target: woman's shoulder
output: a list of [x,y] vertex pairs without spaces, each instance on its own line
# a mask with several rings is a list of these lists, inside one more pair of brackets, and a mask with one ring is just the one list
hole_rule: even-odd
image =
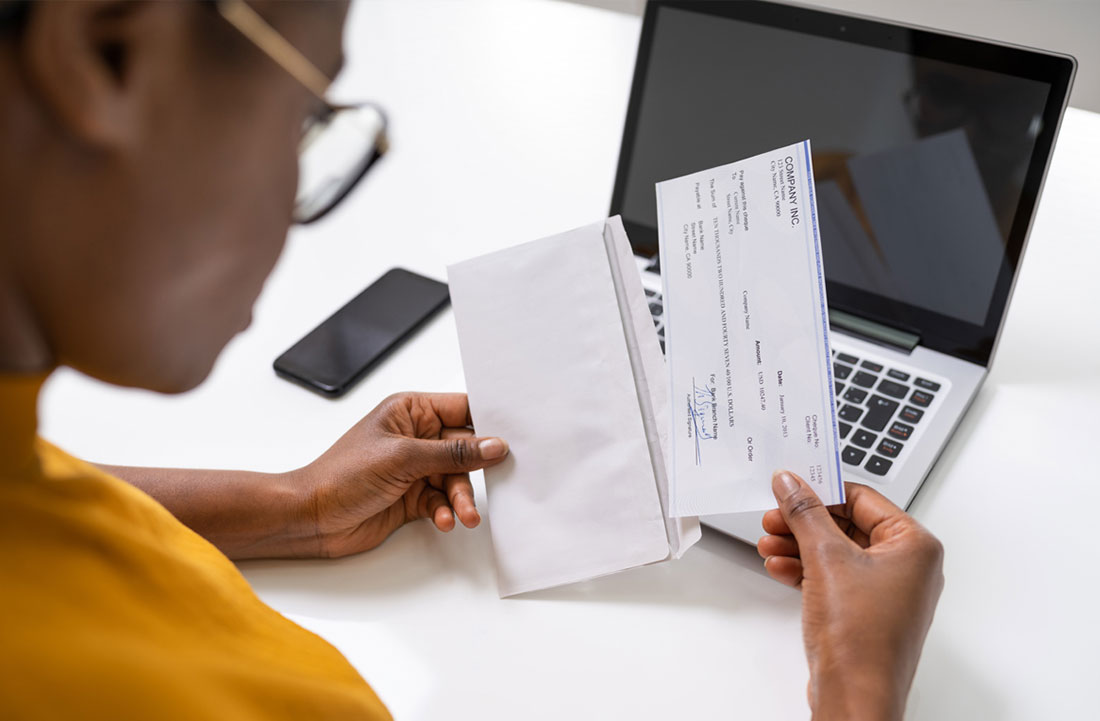
[[184,718],[225,717],[228,708],[233,718],[281,718],[289,709],[312,710],[305,715],[338,718],[389,718],[383,706],[359,675],[332,646],[278,614],[259,599],[231,561],[143,492],[44,441],[36,442],[40,470],[32,477],[0,478],[0,635],[5,639],[0,654],[0,695],[15,717],[129,717]]

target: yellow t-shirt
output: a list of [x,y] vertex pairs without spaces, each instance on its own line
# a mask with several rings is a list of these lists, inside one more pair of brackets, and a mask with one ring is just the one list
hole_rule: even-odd
[[390,719],[389,714],[370,688],[336,649],[262,603],[230,560],[146,494],[36,437],[36,402],[44,376],[29,377],[0,376],[0,719],[234,719]]

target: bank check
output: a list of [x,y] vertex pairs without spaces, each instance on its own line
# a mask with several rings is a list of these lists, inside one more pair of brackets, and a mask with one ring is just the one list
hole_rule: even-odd
[[671,515],[677,517],[760,510],[776,507],[770,481],[773,471],[786,468],[801,475],[827,504],[844,502],[840,464],[825,288],[816,210],[809,140],[754,157],[657,184],[660,249],[666,321],[666,350],[671,392]]

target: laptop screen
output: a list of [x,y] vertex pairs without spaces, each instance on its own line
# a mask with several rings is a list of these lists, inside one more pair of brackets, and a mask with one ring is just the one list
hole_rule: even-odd
[[648,9],[612,211],[622,214],[637,253],[650,256],[657,254],[655,182],[758,154],[808,137],[811,142],[821,234],[830,306],[921,335],[926,346],[985,363],[1003,312],[1066,93],[1072,60],[787,6],[752,2],[657,3]]

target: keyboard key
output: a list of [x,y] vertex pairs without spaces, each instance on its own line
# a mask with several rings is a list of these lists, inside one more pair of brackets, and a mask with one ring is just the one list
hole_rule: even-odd
[[915,381],[917,387],[930,391],[935,392],[940,390],[941,385],[923,378],[918,377]]
[[873,455],[865,467],[867,471],[875,475],[882,476],[886,475],[889,471],[892,465],[892,461],[883,458],[879,456]]
[[653,321],[658,331],[662,328],[663,319],[659,318],[653,318]]
[[905,406],[900,413],[899,418],[907,423],[918,423],[923,416],[924,411],[909,406]]
[[835,395],[839,396],[845,387],[845,385],[839,381],[835,381]]
[[852,403],[858,404],[863,402],[867,395],[867,391],[852,387],[844,394],[844,399]]
[[860,428],[852,437],[851,443],[862,448],[871,448],[877,439],[876,435]]
[[841,421],[838,424],[839,435],[841,439],[846,438],[851,431],[853,427],[849,424]]
[[907,386],[888,380],[883,379],[880,383],[877,389],[880,392],[891,397],[900,399],[905,397],[909,390]]
[[882,431],[886,425],[892,418],[899,406],[898,402],[887,399],[877,395],[873,395],[867,403],[869,410],[862,422],[863,426],[871,430],[878,432]]
[[847,379],[851,373],[852,368],[835,362],[834,367],[834,377],[841,380]]
[[846,463],[852,465],[859,465],[866,455],[866,451],[850,446],[844,448],[842,455],[842,460]]
[[890,369],[887,374],[888,376],[897,380],[904,381],[908,381],[910,377],[910,374],[894,369]]
[[646,296],[650,297],[654,297],[658,295],[657,291],[652,290],[647,288],[645,291]]
[[852,381],[854,383],[865,388],[869,388],[872,387],[877,379],[874,375],[863,371],[859,371],[853,376]]
[[863,413],[863,409],[852,405],[845,405],[838,413],[838,417],[842,419],[853,423],[859,420]]
[[659,341],[662,353],[666,352],[665,351],[665,343],[664,339],[660,339]]
[[887,433],[892,437],[899,440],[908,440],[913,431],[913,427],[900,422],[894,422]]
[[845,363],[849,364],[854,365],[858,362],[858,358],[849,354],[844,353],[840,353],[837,355],[837,359]]
[[861,365],[864,368],[866,368],[876,373],[881,372],[883,368],[882,365],[868,360],[864,360]]
[[923,408],[927,408],[935,397],[932,394],[917,390],[913,392],[913,393],[909,400],[912,403]]
[[903,444],[899,442],[884,438],[876,450],[880,454],[888,458],[896,458],[903,448]]
[[652,302],[648,305],[652,315],[656,316],[662,314],[663,308],[661,304],[656,302]]

